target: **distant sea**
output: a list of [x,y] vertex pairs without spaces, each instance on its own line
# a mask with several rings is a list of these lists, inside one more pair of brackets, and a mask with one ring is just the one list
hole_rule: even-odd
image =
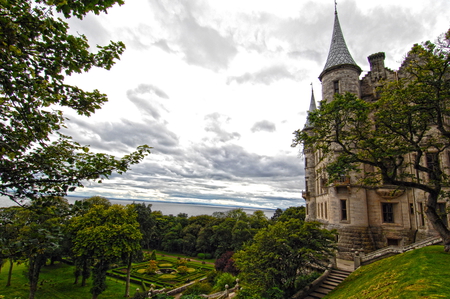
[[[186,203],[164,202],[158,201],[136,200],[109,199],[112,204],[122,204],[124,205],[134,203],[132,202],[139,203],[151,204],[152,211],[161,211],[165,215],[172,215],[176,216],[180,213],[185,213],[189,216],[207,215],[211,215],[215,212],[226,212],[235,209],[240,208],[250,215],[255,211],[260,210],[270,219],[273,215],[275,211],[274,209],[241,207],[237,206],[226,206],[210,205],[191,203]],[[0,197],[0,207],[4,207],[16,205],[16,204],[6,197]],[[85,197],[81,197],[67,196],[69,203],[73,203],[77,200],[81,200]]]

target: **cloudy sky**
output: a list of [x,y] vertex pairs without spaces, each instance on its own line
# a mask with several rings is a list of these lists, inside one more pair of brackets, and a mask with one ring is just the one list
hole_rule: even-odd
[[[304,183],[303,161],[298,148],[290,148],[293,131],[303,127],[311,95],[311,82],[315,89],[316,99],[320,99],[320,82],[317,78],[324,66],[330,43],[334,17],[334,0],[280,0],[276,1],[236,0],[219,1],[185,0],[128,0],[125,5],[115,7],[106,14],[98,16],[89,15],[83,21],[69,20],[72,32],[85,34],[92,45],[105,45],[111,40],[124,42],[128,48],[111,71],[97,70],[68,78],[68,82],[88,90],[96,88],[109,95],[109,102],[91,118],[83,118],[70,113],[69,133],[79,142],[91,145],[93,150],[107,152],[120,156],[130,152],[138,145],[145,144],[153,147],[152,154],[126,174],[116,175],[101,184],[89,183],[74,194],[81,196],[101,195],[112,198],[139,199],[173,202],[190,202],[237,206],[284,208],[304,204],[301,194]],[[341,26],[352,56],[365,73],[369,69],[366,56],[378,52],[386,52],[386,67],[397,69],[404,56],[414,43],[434,39],[450,27],[450,0],[385,0],[371,1],[339,0],[338,9]]]

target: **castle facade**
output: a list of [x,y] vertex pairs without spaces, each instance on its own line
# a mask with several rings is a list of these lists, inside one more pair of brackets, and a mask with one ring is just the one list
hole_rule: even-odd
[[[411,188],[399,189],[395,187],[386,186],[376,189],[366,189],[356,184],[365,171],[372,171],[366,166],[361,166],[361,172],[349,174],[334,182],[327,182],[326,173],[321,171],[327,163],[320,151],[313,148],[304,148],[305,174],[305,190],[302,197],[306,200],[307,221],[318,221],[324,224],[326,228],[338,230],[338,257],[352,259],[353,252],[362,250],[367,253],[390,245],[399,246],[407,245],[428,237],[437,236],[437,233],[426,219],[425,212],[426,195],[423,191]],[[376,53],[368,57],[370,71],[360,79],[362,70],[354,61],[346,45],[336,10],[332,39],[328,57],[323,70],[319,77],[322,83],[322,100],[332,101],[334,94],[349,92],[366,101],[374,101],[378,99],[377,88],[382,80],[393,81],[402,75],[402,67],[396,72],[384,67],[385,53]],[[438,210],[446,217],[446,201],[438,202]],[[310,111],[317,109],[313,93],[312,92]],[[311,124],[307,121],[303,130],[307,131],[312,129]],[[450,166],[450,155],[441,161]],[[448,218],[445,221],[448,226]]]

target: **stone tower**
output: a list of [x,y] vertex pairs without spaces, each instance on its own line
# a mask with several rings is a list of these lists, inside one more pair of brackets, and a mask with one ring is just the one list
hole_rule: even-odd
[[[320,221],[327,229],[336,229],[338,233],[338,256],[342,258],[351,259],[355,250],[369,252],[390,245],[396,246],[407,245],[419,240],[437,234],[424,217],[425,201],[425,195],[423,191],[410,188],[397,192],[393,192],[392,186],[383,186],[377,189],[364,189],[357,183],[365,171],[372,171],[366,166],[361,165],[360,171],[351,173],[333,182],[328,181],[327,174],[323,171],[329,162],[319,149],[308,147],[304,149],[305,165],[305,191],[301,194],[306,201],[306,221]],[[360,80],[361,69],[353,59],[346,45],[339,21],[337,11],[335,10],[333,33],[327,59],[324,68],[319,77],[322,83],[322,100],[332,101],[335,93],[350,92],[367,101],[376,101],[379,97],[377,87],[381,85],[381,80],[392,81],[397,79],[397,73],[385,67],[385,53],[380,52],[369,56],[370,71]],[[313,127],[308,118],[303,131],[309,134],[313,134]],[[316,110],[313,90],[309,112]],[[444,211],[447,206],[445,202],[439,202],[440,209]],[[450,153],[447,161],[450,165]],[[401,67],[399,73],[403,72]]]
[[322,83],[322,98],[331,101],[335,93],[340,93],[351,92],[358,96],[360,95],[359,82],[359,76],[361,73],[361,69],[354,61],[347,47],[341,28],[339,21],[337,10],[335,10],[335,15],[333,33],[329,52],[327,60],[323,70],[319,77],[319,78]]

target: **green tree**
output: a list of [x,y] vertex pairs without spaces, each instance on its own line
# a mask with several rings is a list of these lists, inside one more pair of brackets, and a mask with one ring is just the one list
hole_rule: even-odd
[[63,196],[68,192],[82,186],[85,180],[94,180],[99,181],[110,176],[114,172],[123,173],[132,165],[142,160],[149,152],[149,147],[145,145],[138,147],[136,151],[119,159],[111,155],[90,152],[89,147],[81,145],[60,132],[66,120],[62,111],[69,108],[84,116],[90,116],[107,101],[107,97],[97,90],[85,91],[65,83],[65,76],[88,71],[94,67],[110,69],[126,47],[120,42],[113,42],[105,46],[97,46],[97,51],[91,50],[85,36],[68,34],[68,23],[53,15],[55,10],[64,14],[66,18],[73,17],[81,18],[90,12],[97,14],[104,11],[116,3],[122,4],[123,0],[110,0],[100,1],[92,0],[70,1],[30,0],[2,0],[0,6],[0,94],[0,194],[18,202],[28,198],[38,198],[43,194],[55,196]]
[[60,254],[59,250],[64,239],[64,227],[69,215],[69,204],[64,198],[58,197],[49,197],[45,198],[34,198],[29,205],[19,210],[14,221],[20,228],[18,240],[23,256],[26,258],[28,269],[27,273],[30,289],[29,298],[34,299],[38,287],[38,282],[41,269],[45,264],[47,259],[52,257],[56,254]]
[[287,298],[294,294],[296,290],[296,280],[307,272],[306,268],[313,264],[322,264],[330,259],[333,254],[335,248],[333,244],[334,237],[334,233],[320,228],[321,224],[314,222],[304,222],[298,219],[291,219],[286,222],[278,222],[260,231],[256,234],[252,243],[247,245],[240,251],[234,254],[233,257],[235,264],[240,271],[239,277],[242,283],[243,288],[250,288],[256,297],[260,299],[267,289],[278,288],[284,292]]
[[132,203],[137,213],[137,220],[140,226],[140,230],[143,236],[141,244],[142,248],[149,249],[150,247],[151,241],[154,235],[155,235],[155,231],[156,221],[152,213],[151,209],[152,205],[151,204],[139,203],[141,204]]
[[306,216],[306,214],[305,207],[301,206],[299,207],[290,207],[288,208],[279,215],[278,214],[277,221],[278,221],[282,222],[287,221],[292,218],[295,218],[304,221]]
[[331,162],[326,169],[329,175],[329,181],[335,181],[339,176],[353,172],[360,172],[362,164],[373,170],[364,173],[359,183],[365,187],[374,188],[386,185],[423,190],[428,195],[426,201],[426,216],[443,240],[446,252],[450,251],[450,231],[437,212],[437,202],[439,198],[448,200],[449,196],[450,177],[449,168],[442,162],[447,160],[450,146],[450,29],[446,34],[441,36],[435,44],[429,41],[419,45],[414,45],[407,57],[398,79],[392,82],[385,82],[379,91],[381,95],[377,101],[369,102],[359,99],[353,94],[338,95],[330,102],[322,102],[319,109],[309,115],[309,120],[313,127],[312,133],[299,130],[295,132],[294,146],[301,143],[306,147],[311,147],[322,152],[325,158]]
[[9,267],[8,276],[6,284],[7,287],[11,285],[12,272],[14,263],[21,255],[22,253],[20,245],[18,241],[21,225],[21,224],[17,222],[17,215],[22,208],[23,207],[9,207],[5,208],[0,208],[0,215],[0,256],[2,264],[7,260],[9,260]]
[[[136,220],[137,216],[134,208],[130,205],[125,206],[119,205],[112,205],[109,207],[102,205],[94,205],[86,214],[72,218],[69,227],[73,234],[73,250],[76,256],[87,256],[92,260],[93,268],[93,287],[91,288],[92,298],[94,299],[106,289],[106,272],[111,262],[118,260],[127,255],[130,260],[132,254],[141,249],[140,244],[142,236],[139,229],[139,225]],[[129,279],[127,279],[125,296],[129,297]]]

